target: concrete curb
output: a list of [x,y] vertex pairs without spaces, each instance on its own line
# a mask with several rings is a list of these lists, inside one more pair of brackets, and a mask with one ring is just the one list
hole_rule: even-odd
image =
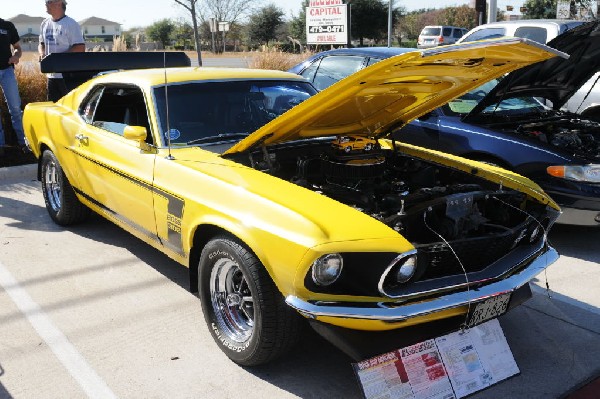
[[28,164],[24,165],[8,167],[4,167],[0,168],[0,183],[7,181],[26,179],[32,179],[32,180],[37,178],[37,164]]

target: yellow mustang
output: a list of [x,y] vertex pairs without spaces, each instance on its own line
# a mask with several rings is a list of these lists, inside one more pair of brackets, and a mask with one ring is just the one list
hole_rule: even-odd
[[[91,209],[189,268],[191,289],[198,290],[207,325],[219,347],[234,361],[244,366],[266,363],[285,352],[298,338],[300,323],[307,319],[318,332],[357,358],[418,338],[409,331],[423,325],[431,336],[443,330],[428,328],[444,320],[450,329],[467,328],[499,315],[531,296],[528,282],[559,257],[546,241],[546,233],[560,212],[558,206],[532,181],[499,168],[387,139],[388,135],[415,118],[483,83],[510,71],[563,53],[518,38],[411,52],[384,60],[343,80],[319,93],[303,78],[285,72],[241,69],[173,68],[111,72],[85,82],[56,103],[32,103],[25,108],[24,123],[27,139],[39,162],[39,177],[47,209],[53,221],[63,226],[83,221]],[[364,137],[378,142],[370,151],[346,151],[335,143],[341,137]]]

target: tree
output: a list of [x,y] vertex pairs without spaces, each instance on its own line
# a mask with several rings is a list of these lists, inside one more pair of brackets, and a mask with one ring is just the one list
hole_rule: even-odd
[[[527,10],[522,14],[528,18],[535,19],[556,18],[557,4],[557,0],[525,0],[524,6]],[[577,11],[579,9],[595,10],[594,6],[597,4],[596,0],[571,0],[571,9],[569,18],[578,18]]]
[[351,34],[352,38],[358,38],[362,47],[365,38],[370,38],[377,41],[387,36],[388,4],[384,3],[380,0],[353,0],[351,3]]
[[249,36],[250,36],[252,40],[267,44],[268,45],[269,41],[276,38],[277,29],[283,24],[283,20],[284,12],[279,8],[273,4],[271,4],[264,7],[257,12],[251,15],[249,20],[248,27]]
[[293,16],[289,24],[289,32],[292,38],[299,40],[304,43],[306,42],[306,9],[309,5],[309,0],[303,0],[301,8],[298,16]]
[[468,28],[466,29],[471,29],[476,26],[477,18],[477,13],[474,8],[465,5],[457,7],[449,7],[442,9],[442,13],[438,17],[437,24],[442,25],[447,25]]
[[173,0],[178,4],[185,8],[190,14],[192,21],[193,31],[195,44],[197,55],[198,62],[199,66],[202,66],[201,50],[198,25],[196,13],[196,4],[198,0]]
[[[205,0],[199,4],[198,10],[199,12],[200,20],[208,22],[212,17],[218,22],[229,22],[230,30],[232,26],[240,21],[245,16],[252,14],[256,9],[255,4],[259,3],[262,0]],[[223,40],[225,40],[225,36],[230,34],[227,32],[215,34],[216,44],[216,48],[219,53],[223,48]],[[175,0],[179,2],[184,0]]]
[[175,28],[174,23],[168,19],[162,19],[154,23],[146,28],[146,34],[151,40],[161,42],[165,49],[171,41],[171,35]]
[[183,21],[176,24],[174,31],[172,35],[176,42],[175,44],[177,48],[181,48],[185,50],[189,48],[193,48],[192,44],[195,40],[193,27],[188,23]]

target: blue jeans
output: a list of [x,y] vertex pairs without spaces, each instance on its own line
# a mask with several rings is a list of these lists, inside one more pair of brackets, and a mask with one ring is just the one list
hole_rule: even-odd
[[[2,89],[11,117],[12,125],[17,137],[18,144],[25,144],[24,134],[22,122],[21,100],[19,94],[17,82],[13,66],[0,70],[0,86]],[[0,146],[5,146],[5,135],[0,122]]]

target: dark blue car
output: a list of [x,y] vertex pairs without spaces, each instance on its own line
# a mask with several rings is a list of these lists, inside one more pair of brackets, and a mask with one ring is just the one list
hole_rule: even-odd
[[[497,165],[528,177],[538,183],[564,210],[558,222],[570,224],[600,225],[600,123],[560,110],[569,98],[600,69],[600,22],[594,21],[569,31],[551,41],[548,45],[571,55],[569,59],[556,58],[518,70],[500,79],[483,85],[413,121],[394,134],[398,140]],[[305,77],[321,90],[356,71],[383,59],[415,49],[399,48],[352,48],[326,51],[315,55],[289,70]]]

